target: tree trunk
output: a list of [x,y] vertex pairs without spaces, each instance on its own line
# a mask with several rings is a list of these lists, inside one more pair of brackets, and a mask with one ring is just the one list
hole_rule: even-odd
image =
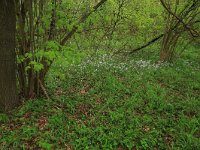
[[16,63],[15,58],[16,60],[15,53],[15,39],[16,23],[15,4],[14,0],[0,0],[0,110],[3,111],[8,111],[15,107],[15,106],[19,104],[19,100],[17,96],[16,77]]

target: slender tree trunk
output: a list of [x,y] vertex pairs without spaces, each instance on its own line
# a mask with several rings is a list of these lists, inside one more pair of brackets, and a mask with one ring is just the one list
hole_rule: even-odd
[[14,0],[0,0],[0,110],[3,111],[8,111],[12,109],[14,107],[19,104],[19,101],[17,95],[16,79],[16,75],[15,46],[15,40],[16,22],[15,5]]

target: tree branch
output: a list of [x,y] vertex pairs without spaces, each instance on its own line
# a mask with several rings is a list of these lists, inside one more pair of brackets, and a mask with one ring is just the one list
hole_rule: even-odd
[[[164,33],[161,34],[148,42],[145,44],[139,47],[134,49],[127,53],[129,54],[133,54],[133,53],[145,48],[149,46],[157,41],[164,36]],[[186,11],[186,7],[183,12],[185,11],[185,12],[182,17],[180,18],[178,17],[177,19],[178,21],[174,27],[171,27],[167,33],[171,31],[176,29],[179,25],[180,23],[185,24],[182,20],[184,17],[188,15],[191,11],[195,9],[195,2],[186,12],[185,9]],[[196,34],[199,32],[194,32],[196,33],[195,37],[198,37],[199,35],[200,34]],[[196,21],[195,22],[195,23],[199,23],[199,20],[198,20]],[[187,24],[186,27],[188,28]],[[163,1],[161,0],[160,0],[161,2]],[[175,17],[177,17],[176,15]],[[194,37],[193,35],[192,37]]]
[[77,24],[73,26],[72,30],[64,37],[60,44],[61,45],[63,46],[74,34],[78,30],[78,26],[82,23],[85,22],[86,19],[94,12],[102,5],[108,0],[101,0],[97,5],[93,7],[93,9],[89,12],[82,16]]
[[145,48],[157,41],[164,36],[164,34],[160,34],[160,35],[151,40],[145,44],[139,47],[134,49],[130,52],[129,53],[129,54],[133,54],[133,53]]
[[163,0],[160,0],[160,1],[163,6],[167,11],[167,12],[173,16],[180,22],[183,24],[184,28],[188,30],[193,37],[195,37],[197,36],[192,33],[197,31],[195,31],[195,30],[188,26],[188,24],[187,24],[174,13],[169,9],[171,8],[168,8]]

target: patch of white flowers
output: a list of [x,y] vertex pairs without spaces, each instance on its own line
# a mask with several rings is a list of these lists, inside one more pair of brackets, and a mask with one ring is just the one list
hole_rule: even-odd
[[[135,69],[136,71],[144,69],[151,69],[155,70],[162,67],[166,66],[170,66],[169,65],[168,63],[162,63],[160,62],[154,63],[149,60],[132,60],[120,61],[120,59],[117,59],[108,55],[101,55],[103,56],[95,57],[91,58],[77,65],[75,64],[71,64],[69,68],[69,70],[70,70],[83,71],[91,70],[94,72],[102,71],[102,69],[105,70],[112,70],[115,72],[123,72]],[[92,69],[89,69],[90,68]]]

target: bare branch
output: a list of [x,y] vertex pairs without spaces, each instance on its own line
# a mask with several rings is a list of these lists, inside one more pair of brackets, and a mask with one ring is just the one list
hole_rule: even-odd
[[193,33],[195,32],[196,34],[196,31],[190,27],[180,18],[174,13],[169,9],[171,8],[168,8],[163,0],[160,0],[160,1],[163,6],[167,11],[167,12],[175,17],[179,22],[183,24],[184,28],[186,28],[194,38],[195,37],[198,36]]
[[134,49],[130,52],[129,53],[129,54],[133,54],[133,53],[145,48],[151,45],[160,39],[165,35],[163,34],[160,35],[155,38],[151,40],[145,44],[139,47]]
[[74,34],[78,30],[78,26],[82,23],[85,22],[86,19],[94,12],[108,0],[101,0],[97,5],[93,7],[93,9],[89,12],[82,16],[77,24],[73,26],[72,30],[64,37],[60,44],[60,45],[64,45]]

